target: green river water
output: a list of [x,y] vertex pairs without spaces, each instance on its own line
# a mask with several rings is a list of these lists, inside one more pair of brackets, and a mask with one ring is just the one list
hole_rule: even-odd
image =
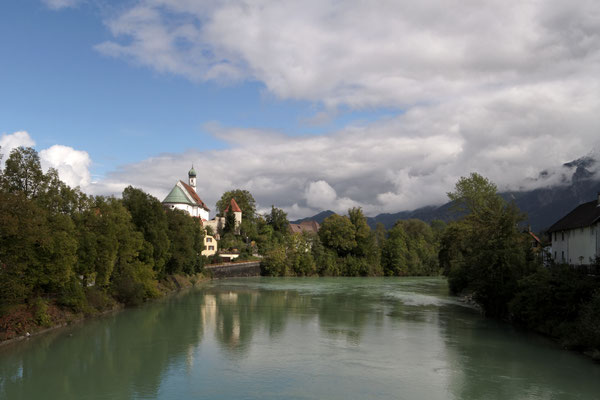
[[449,296],[446,281],[434,278],[250,278],[214,281],[179,295],[42,335],[21,342],[0,347],[0,399],[424,399],[600,399],[600,365],[578,354],[563,350],[546,338],[517,330],[506,324],[482,318],[477,311]]

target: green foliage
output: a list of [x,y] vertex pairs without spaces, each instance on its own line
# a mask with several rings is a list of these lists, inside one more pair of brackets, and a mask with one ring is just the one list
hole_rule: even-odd
[[12,151],[4,170],[0,172],[0,301],[3,305],[18,304],[28,301],[37,306],[39,323],[45,323],[46,304],[35,299],[46,298],[75,311],[111,308],[115,298],[127,304],[135,304],[158,295],[157,277],[169,272],[194,274],[202,269],[203,230],[197,220],[185,214],[173,212],[166,214],[158,200],[140,190],[129,187],[123,192],[123,200],[101,197],[88,197],[77,189],[72,189],[61,181],[55,168],[43,174],[37,153],[31,148],[17,148]]
[[499,208],[503,206],[504,201],[497,195],[497,187],[491,181],[477,173],[471,173],[470,177],[461,177],[455,186],[455,191],[447,193],[449,199],[455,202],[455,205],[459,211],[476,215],[481,215]]
[[170,251],[171,257],[166,265],[166,272],[169,274],[182,273],[193,274],[201,271],[203,267],[203,260],[201,255],[204,245],[204,231],[199,222],[191,217],[183,211],[175,209],[176,210],[167,210],[167,216],[171,246]]
[[48,312],[48,306],[47,302],[43,299],[38,297],[34,300],[32,305],[34,312],[34,318],[36,323],[41,326],[48,327],[51,325],[51,318]]
[[408,258],[408,252],[407,243],[408,239],[405,231],[403,225],[397,223],[388,233],[389,235],[382,248],[382,266],[385,274],[388,275],[403,276],[408,275],[408,266],[407,262]]
[[277,237],[279,241],[289,233],[289,222],[287,218],[287,214],[281,209],[272,206],[270,214],[267,214],[265,217],[266,224],[270,226],[273,232]]
[[382,251],[382,264],[385,275],[405,276],[434,275],[439,274],[438,259],[438,254],[439,244],[432,228],[423,221],[412,219],[413,220],[398,221],[395,225],[389,232],[389,236],[384,245]]
[[319,231],[319,236],[324,246],[335,251],[338,255],[342,257],[351,253],[356,248],[357,244],[355,234],[355,228],[351,221],[348,217],[334,214],[325,219]]
[[123,203],[131,215],[132,221],[135,225],[137,230],[143,234],[145,241],[149,243],[149,255],[152,261],[154,271],[160,276],[164,276],[165,272],[165,267],[171,256],[170,252],[171,244],[169,238],[169,228],[166,214],[159,200],[141,190],[129,186],[123,190]]
[[223,234],[235,234],[237,233],[237,229],[235,216],[234,212],[230,207],[225,214],[225,223],[223,229]]
[[519,280],[517,289],[510,303],[511,318],[515,323],[551,336],[560,337],[570,337],[575,328],[575,323],[579,317],[582,309],[582,305],[588,304],[599,286],[599,281],[581,271],[565,265],[558,265],[550,268],[540,267],[533,273]]
[[29,147],[19,147],[12,150],[5,164],[3,175],[3,185],[5,190],[12,193],[19,192],[28,198],[32,198],[36,196],[40,187],[43,185],[44,177],[41,167],[39,156],[33,148]]
[[285,246],[281,245],[275,245],[268,251],[266,253],[261,263],[261,269],[263,275],[274,276],[288,276],[288,261]]
[[236,189],[229,191],[225,192],[217,202],[216,204],[219,215],[225,215],[225,211],[230,204],[231,199],[235,199],[236,202],[242,211],[243,219],[247,219],[252,220],[255,218],[256,210],[256,203],[253,197],[248,190]]
[[600,289],[597,289],[589,301],[585,303],[581,308],[579,316],[577,321],[576,328],[577,335],[576,340],[577,344],[586,349],[595,350],[596,352],[600,352]]

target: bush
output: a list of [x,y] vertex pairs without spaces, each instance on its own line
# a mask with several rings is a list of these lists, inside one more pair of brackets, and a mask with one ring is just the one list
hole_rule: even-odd
[[284,246],[280,245],[276,245],[270,250],[266,253],[261,264],[261,274],[269,276],[286,276],[288,272],[286,250]]
[[587,349],[592,350],[600,351],[600,290],[597,290],[592,297],[589,302],[583,305],[576,327],[576,331],[578,335],[577,339],[579,345]]
[[69,281],[60,292],[59,296],[57,301],[58,305],[64,306],[69,308],[75,312],[79,312],[84,310],[86,306],[86,299],[84,290],[77,278],[72,277]]
[[88,306],[97,311],[102,311],[107,310],[113,307],[115,303],[114,299],[105,292],[95,287],[90,287],[85,289],[85,294],[87,301]]
[[32,305],[34,310],[34,318],[36,323],[41,326],[47,327],[51,326],[52,321],[50,315],[48,315],[48,305],[46,301],[39,297],[34,300]]

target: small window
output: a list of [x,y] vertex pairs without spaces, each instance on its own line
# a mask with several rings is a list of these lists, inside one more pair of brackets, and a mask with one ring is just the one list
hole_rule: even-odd
[[205,240],[209,243],[212,242],[212,238],[208,238]]
[[207,246],[204,246],[204,250],[207,250]]
[[555,250],[554,255],[554,260],[558,259],[557,258],[557,253]]
[[560,252],[563,253],[561,255],[563,263],[565,260],[564,251]]
[[214,246],[209,246],[208,249],[210,250],[214,250]]

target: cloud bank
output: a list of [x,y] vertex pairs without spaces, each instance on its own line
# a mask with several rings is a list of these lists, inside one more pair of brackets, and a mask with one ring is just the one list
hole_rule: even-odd
[[[197,165],[200,196],[212,205],[223,191],[239,187],[252,191],[263,210],[274,204],[285,209],[293,219],[328,208],[341,212],[352,206],[362,206],[368,214],[399,211],[442,202],[458,178],[477,170],[505,189],[527,189],[561,182],[560,164],[598,149],[600,117],[600,2],[594,0],[568,1],[557,0],[539,1],[495,0],[483,2],[447,1],[381,1],[376,4],[357,0],[308,0],[301,2],[286,0],[227,1],[141,0],[121,8],[104,21],[113,38],[95,46],[100,53],[164,73],[184,76],[192,81],[260,82],[275,98],[308,101],[316,105],[315,122],[342,110],[372,111],[384,108],[396,111],[396,116],[365,124],[353,124],[324,135],[297,137],[255,129],[210,127],[215,137],[225,140],[231,148],[215,151],[190,150],[183,154],[164,154],[119,168],[88,188],[93,193],[117,193],[127,184],[138,186],[159,197],[164,196],[177,179],[183,179],[191,164]],[[541,170],[550,171],[544,178],[538,178]]]

